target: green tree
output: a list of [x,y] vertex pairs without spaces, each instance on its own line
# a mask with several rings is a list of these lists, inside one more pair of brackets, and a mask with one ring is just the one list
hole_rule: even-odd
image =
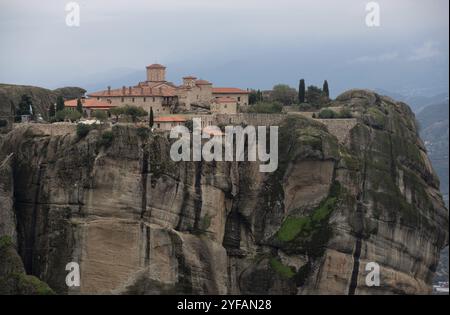
[[297,91],[289,86],[284,84],[278,84],[273,87],[271,94],[271,100],[274,102],[278,102],[284,105],[290,105],[294,103],[297,97]]
[[299,83],[298,100],[300,104],[305,103],[305,80],[303,79],[301,79]]
[[328,99],[327,97],[323,95],[323,93],[321,89],[315,86],[312,85],[308,87],[306,94],[306,99],[309,104],[316,108],[320,108],[327,104],[328,103]]
[[55,117],[56,112],[55,107],[55,106],[52,102],[49,107],[48,112],[49,118],[51,118]]
[[109,110],[110,114],[115,116],[116,118],[116,120],[118,120],[120,115],[124,113],[124,108],[122,107],[116,106],[118,107],[114,107]]
[[69,120],[73,122],[79,120],[81,117],[81,113],[75,110],[72,110],[67,108],[59,111],[56,111],[55,118],[56,121],[62,121]]
[[58,96],[56,102],[56,112],[63,110],[65,106],[64,105],[64,98],[62,96]]
[[104,121],[106,120],[108,116],[106,112],[107,111],[101,110],[94,110],[91,115],[93,117],[100,121]]
[[263,102],[263,94],[258,88],[257,97],[257,102]]
[[16,115],[31,115],[31,111],[33,111],[33,109],[32,100],[30,96],[26,94],[22,94],[21,99],[18,105],[18,108],[16,112]]
[[323,93],[328,99],[329,97],[329,89],[327,80],[325,80],[323,84]]
[[152,107],[150,108],[149,121],[149,127],[152,128],[153,128],[154,122],[154,115]]
[[71,110],[69,109],[66,111],[68,111],[65,118],[68,120],[70,120],[72,122],[78,121],[82,116],[81,113],[75,110]]
[[83,106],[80,98],[78,98],[77,101],[76,109],[79,113],[83,113]]
[[124,114],[130,117],[133,122],[136,122],[137,118],[137,117],[141,117],[149,115],[148,114],[143,108],[135,106],[129,105],[125,105],[123,111],[124,109]]
[[251,90],[249,96],[249,105],[255,104],[257,101],[257,91],[253,90]]

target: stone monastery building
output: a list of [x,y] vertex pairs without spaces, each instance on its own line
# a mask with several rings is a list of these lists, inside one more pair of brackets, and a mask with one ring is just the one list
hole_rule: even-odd
[[87,95],[92,99],[102,104],[109,103],[111,107],[129,105],[139,106],[150,112],[151,107],[156,116],[169,114],[179,112],[190,112],[198,109],[211,111],[211,113],[236,114],[240,107],[246,107],[248,104],[248,98],[249,92],[238,88],[222,87],[213,87],[212,83],[205,80],[200,80],[193,76],[189,76],[183,77],[182,84],[178,86],[170,82],[166,81],[166,67],[159,64],[153,64],[146,67],[147,81],[139,82],[137,85],[115,89],[110,87],[106,90],[95,92]]

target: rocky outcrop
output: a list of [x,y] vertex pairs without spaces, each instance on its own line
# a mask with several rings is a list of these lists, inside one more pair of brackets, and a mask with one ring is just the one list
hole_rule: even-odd
[[[73,133],[50,136],[33,127],[16,129],[4,138],[0,150],[0,161],[13,153],[9,170],[13,185],[18,251],[27,271],[43,280],[59,293],[170,294],[406,294],[429,293],[440,250],[448,243],[448,214],[439,191],[439,184],[417,132],[414,116],[406,105],[368,91],[354,90],[337,97],[336,105],[349,107],[357,119],[353,127],[343,126],[348,134],[340,142],[324,124],[298,115],[286,115],[279,128],[279,167],[274,173],[259,173],[259,164],[251,162],[173,162],[169,155],[171,142],[166,135],[131,126],[116,126],[109,130],[93,130],[83,139]],[[65,265],[70,262],[78,262],[81,274],[81,287],[67,289]],[[381,269],[381,285],[373,288],[366,285],[366,267],[369,262],[378,263]],[[2,187],[9,187],[2,174]]]
[[10,114],[10,107],[17,109],[22,96],[25,94],[31,97],[34,109],[36,113],[41,114],[43,118],[48,118],[48,109],[51,104],[55,104],[58,96],[62,96],[66,99],[74,99],[83,96],[86,91],[84,89],[77,87],[66,87],[53,90],[32,86],[5,84],[0,84],[0,113],[4,112]]

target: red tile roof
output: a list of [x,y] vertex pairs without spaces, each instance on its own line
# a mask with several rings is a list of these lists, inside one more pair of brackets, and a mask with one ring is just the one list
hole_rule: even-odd
[[[81,99],[82,104],[84,108],[88,108],[95,109],[93,108],[103,109],[107,109],[111,108],[115,106],[106,101],[102,101],[90,98],[86,98],[88,99]],[[77,99],[71,99],[73,100],[68,100],[63,103],[67,107],[76,107],[77,105]]]
[[162,116],[154,119],[154,122],[183,122],[187,121],[187,119],[181,116]]
[[195,83],[198,85],[211,85],[213,84],[208,81],[200,79],[201,80],[197,80]]
[[145,68],[156,69],[166,69],[166,67],[160,64],[152,64],[150,65],[149,65]]
[[150,85],[145,85],[115,89],[99,91],[88,94],[88,96],[93,97],[129,97],[138,96],[161,97],[176,97],[176,88],[169,84],[162,83],[158,86]]
[[238,88],[220,87],[217,87],[213,88],[213,93],[218,94],[249,94],[250,92]]
[[217,103],[235,103],[238,101],[234,98],[230,97],[217,97],[214,101]]

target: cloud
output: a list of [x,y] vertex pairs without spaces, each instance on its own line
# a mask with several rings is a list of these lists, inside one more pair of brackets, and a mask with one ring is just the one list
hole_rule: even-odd
[[396,59],[400,56],[398,52],[387,52],[389,53],[385,53],[378,55],[368,55],[359,57],[352,60],[348,63],[367,63],[382,62],[391,61]]
[[439,43],[435,41],[428,41],[424,43],[419,47],[414,49],[412,53],[408,58],[409,61],[414,61],[425,60],[433,58],[440,55],[441,53],[440,49],[439,48]]

